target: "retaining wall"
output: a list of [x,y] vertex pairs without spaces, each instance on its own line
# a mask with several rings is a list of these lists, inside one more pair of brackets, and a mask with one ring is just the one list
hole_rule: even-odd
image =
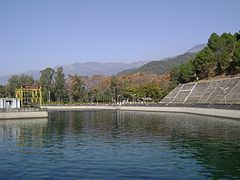
[[43,118],[48,118],[48,112],[46,110],[30,111],[25,110],[27,109],[23,110],[19,110],[21,109],[17,110],[16,109],[12,111],[8,111],[0,112],[0,120],[17,119],[26,119]]
[[169,104],[210,104],[208,105],[215,104],[229,104],[231,105],[236,104],[240,104],[240,78],[238,77],[236,78],[230,78],[218,80],[206,81],[196,82],[184,84],[179,85],[165,97],[164,97],[160,103],[168,105]]
[[204,108],[184,107],[167,107],[139,106],[105,106],[101,105],[103,106],[46,106],[44,107],[48,109],[48,111],[72,111],[77,110],[75,111],[98,110],[113,110],[132,111],[140,111],[153,112],[157,112],[182,113],[195,114],[219,117],[228,118],[240,119],[240,111],[238,110],[215,109],[208,108]]

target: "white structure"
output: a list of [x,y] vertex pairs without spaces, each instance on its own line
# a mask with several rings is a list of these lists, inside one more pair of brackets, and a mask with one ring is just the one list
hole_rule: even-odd
[[0,108],[20,108],[20,100],[15,98],[0,98]]

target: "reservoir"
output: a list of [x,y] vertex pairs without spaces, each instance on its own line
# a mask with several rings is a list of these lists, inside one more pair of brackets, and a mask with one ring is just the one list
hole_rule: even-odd
[[103,110],[93,111],[89,110],[87,111],[50,111],[48,119],[18,120],[12,120],[0,121],[0,179],[103,179],[204,179],[215,178],[240,179],[240,121],[223,118],[210,117],[178,113],[164,113],[144,112]]

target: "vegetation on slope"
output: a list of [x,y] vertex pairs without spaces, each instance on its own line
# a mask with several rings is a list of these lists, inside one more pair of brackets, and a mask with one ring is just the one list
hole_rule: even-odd
[[193,53],[185,53],[183,54],[170,59],[163,61],[152,61],[144,65],[139,68],[138,67],[138,71],[143,72],[148,72],[158,74],[163,74],[172,69],[179,66],[181,64],[185,63],[194,57],[196,55]]
[[183,54],[182,54],[172,58],[167,58],[166,60],[152,61],[146,64],[145,64],[138,68],[126,70],[119,73],[119,75],[122,75],[136,73],[140,72],[156,74],[163,74],[177,67],[181,64],[183,64],[187,62],[191,59],[195,57],[195,53],[192,53],[188,52]]
[[235,75],[240,73],[240,32],[234,34],[228,33],[224,33],[221,35],[215,34],[217,33],[212,33],[209,39],[206,47],[197,54],[195,58],[188,62],[184,64],[180,65],[180,67],[176,69],[171,72],[172,76],[172,79],[178,83],[185,83],[196,80],[200,79],[211,78],[217,76]]

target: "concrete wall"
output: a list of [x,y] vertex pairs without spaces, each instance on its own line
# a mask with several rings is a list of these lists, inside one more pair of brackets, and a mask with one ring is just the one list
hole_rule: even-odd
[[50,111],[59,111],[64,110],[62,111],[71,110],[69,111],[78,110],[76,111],[82,110],[86,111],[87,110],[114,110],[133,111],[137,111],[156,112],[160,113],[162,112],[179,113],[183,113],[194,114],[210,116],[227,118],[231,118],[240,120],[240,111],[238,110],[217,109],[206,108],[202,108],[182,107],[155,107],[137,106],[44,106],[44,108],[46,108]]
[[37,112],[6,112],[0,113],[0,120],[15,119],[27,119],[42,118],[48,118],[48,112],[46,111],[41,111]]
[[235,77],[237,78],[227,78],[219,80],[204,81],[188,83],[186,84],[181,84],[179,85],[165,97],[164,97],[160,103],[163,104],[240,104],[240,77]]

